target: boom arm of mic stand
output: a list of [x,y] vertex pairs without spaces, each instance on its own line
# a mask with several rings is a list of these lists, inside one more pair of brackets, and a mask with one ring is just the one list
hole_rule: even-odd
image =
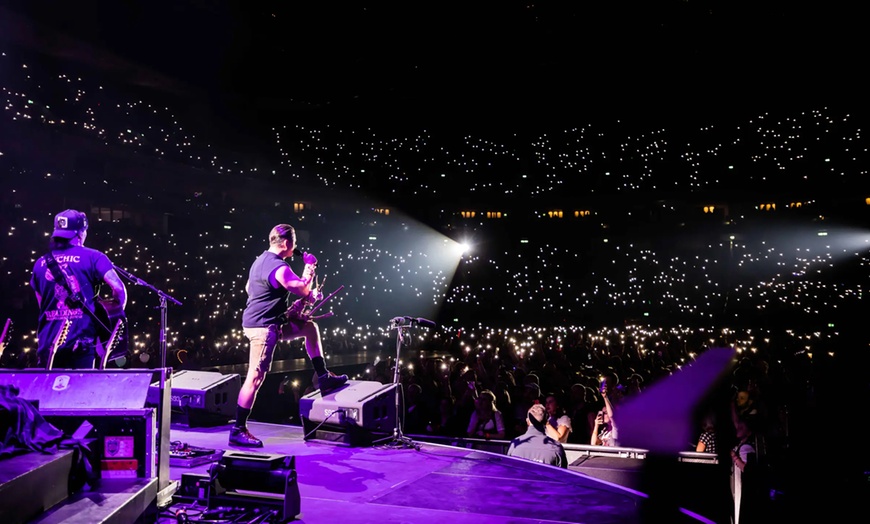
[[176,305],[182,305],[182,303],[173,297],[158,289],[136,276],[120,267],[113,265],[113,267],[116,271],[129,280],[134,284],[149,288],[158,295],[159,298],[168,300]]
[[114,265],[113,266],[115,270],[135,284],[146,287],[153,291],[158,297],[160,301],[160,330],[159,339],[161,358],[161,367],[166,368],[166,339],[167,309],[166,304],[167,300],[176,305],[181,305],[181,302],[127,271]]

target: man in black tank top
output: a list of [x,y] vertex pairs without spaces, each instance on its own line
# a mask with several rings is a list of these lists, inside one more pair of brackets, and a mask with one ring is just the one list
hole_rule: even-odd
[[287,293],[292,293],[300,297],[309,297],[311,301],[316,302],[322,299],[319,290],[313,285],[317,260],[311,253],[303,253],[304,271],[300,278],[284,260],[294,254],[296,247],[295,228],[286,224],[279,224],[272,229],[269,236],[269,248],[260,255],[251,266],[246,287],[248,298],[242,321],[244,332],[250,343],[249,365],[246,377],[239,394],[236,420],[229,437],[229,444],[250,447],[263,447],[262,441],[251,434],[246,425],[259,388],[262,384],[271,366],[275,345],[282,339],[304,338],[306,351],[310,358],[318,378],[317,382],[322,393],[326,394],[344,385],[349,378],[345,375],[338,376],[328,371],[323,357],[319,326],[311,320],[287,320]]

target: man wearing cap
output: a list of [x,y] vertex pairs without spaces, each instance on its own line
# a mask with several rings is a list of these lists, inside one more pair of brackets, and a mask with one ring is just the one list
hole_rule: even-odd
[[[33,267],[30,285],[34,291],[39,309],[37,358],[39,367],[46,367],[54,352],[52,368],[79,369],[94,369],[98,333],[97,325],[92,317],[83,307],[93,311],[97,286],[104,281],[112,291],[113,301],[122,316],[127,302],[126,288],[108,257],[103,252],[83,246],[87,237],[88,223],[86,215],[79,211],[69,209],[55,215],[54,228],[49,245],[50,253],[56,261],[58,270],[66,282],[58,282],[48,264],[47,254],[37,259]],[[65,337],[58,337],[67,321],[69,326]],[[54,348],[55,342],[61,342]]]
[[328,371],[322,352],[322,344],[318,325],[311,320],[287,319],[288,301],[291,293],[299,297],[309,297],[314,304],[323,298],[314,282],[317,258],[309,253],[301,253],[305,265],[301,277],[296,274],[285,260],[297,252],[295,229],[287,224],[278,224],[269,233],[269,248],[261,253],[250,267],[248,280],[245,288],[248,295],[246,307],[242,315],[242,327],[250,347],[248,370],[238,397],[237,416],[229,436],[229,444],[246,447],[263,447],[263,442],[248,431],[247,422],[259,388],[262,384],[271,366],[275,347],[280,339],[305,338],[305,348],[315,370],[318,387],[323,395],[344,385],[349,378],[345,375],[336,375]]
[[534,404],[529,408],[526,418],[527,428],[526,432],[512,440],[506,453],[510,457],[518,457],[537,462],[565,468],[569,467],[567,455],[562,445],[556,440],[548,436],[545,432],[548,416],[546,408],[540,404]]

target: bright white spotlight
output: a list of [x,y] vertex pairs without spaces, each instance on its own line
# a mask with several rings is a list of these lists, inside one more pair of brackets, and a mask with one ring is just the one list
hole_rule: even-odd
[[448,245],[449,251],[453,256],[457,257],[457,261],[466,253],[470,252],[472,246],[470,242],[464,241],[456,241],[449,239],[445,239],[444,242]]

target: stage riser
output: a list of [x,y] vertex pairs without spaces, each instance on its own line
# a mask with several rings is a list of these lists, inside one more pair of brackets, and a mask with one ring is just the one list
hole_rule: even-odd
[[[72,465],[70,459],[63,471],[52,471],[49,480],[63,484],[63,498],[59,499],[51,482],[40,478],[37,486],[30,486],[27,496],[16,495],[12,506],[7,498],[0,499],[0,523],[17,522],[1,512],[10,508],[23,511],[27,507],[20,502],[43,501],[50,495],[50,503],[41,504],[36,515],[28,514],[27,524],[57,522],[67,524],[79,522],[128,524],[136,521],[145,510],[166,499],[168,495],[158,496],[169,488],[169,391],[171,380],[169,369],[137,369],[112,371],[92,370],[26,370],[0,370],[0,384],[12,386],[19,392],[17,397],[32,402],[44,419],[67,435],[83,439],[89,446],[88,460],[100,480],[93,486],[76,487],[71,494],[68,482]],[[152,406],[146,401],[151,383],[163,376],[166,389],[160,388]],[[71,457],[74,452],[63,449],[49,457]],[[0,462],[0,470],[5,470],[9,462],[4,460]]]
[[21,370],[0,372],[0,384],[15,386],[19,391],[19,398],[35,401],[41,413],[48,409],[69,410],[115,409],[141,408],[145,406],[146,397],[151,380],[151,373],[146,370],[140,371],[105,371],[89,370],[85,371],[65,370]]
[[98,491],[90,492],[80,492],[36,519],[27,523],[31,524],[130,524],[149,521],[142,516],[152,511],[157,494],[158,480],[154,479],[120,479],[102,482]]
[[52,455],[31,451],[21,455],[0,460],[0,521],[4,524],[21,524],[33,519],[67,499],[69,491],[68,481],[73,462],[74,451],[64,450]]

